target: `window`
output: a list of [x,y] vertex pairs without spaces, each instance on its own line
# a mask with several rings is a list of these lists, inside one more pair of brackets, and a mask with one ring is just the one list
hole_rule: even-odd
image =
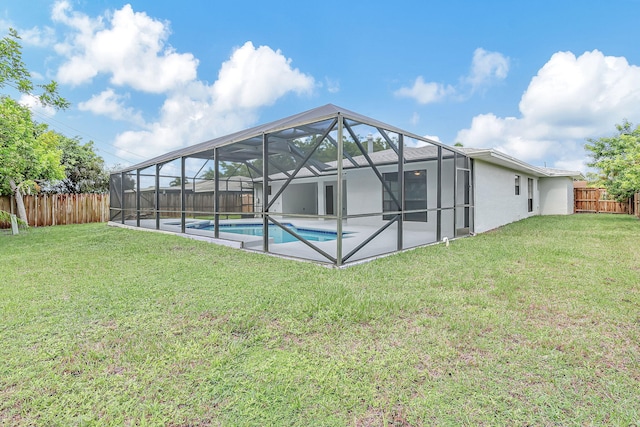
[[515,195],[520,195],[520,177],[519,175],[515,175]]
[[[427,170],[416,170],[414,171],[405,171],[404,176],[404,210],[427,210]],[[392,173],[383,173],[383,179],[388,185],[394,196],[400,201],[399,191],[398,172]],[[383,186],[383,212],[391,212],[398,211],[396,203],[389,192]],[[412,221],[427,222],[427,212],[413,212],[404,214],[404,221]],[[384,215],[383,219],[392,219],[394,215]]]
[[533,194],[534,180],[530,178],[528,178],[528,212],[533,212]]
[[[399,188],[398,175],[395,171],[394,173],[384,173],[383,178],[385,182],[388,186],[395,197],[398,198]],[[395,211],[399,210],[389,191],[383,185],[383,212],[388,212]],[[383,215],[383,219],[387,220],[391,219],[394,215]]]

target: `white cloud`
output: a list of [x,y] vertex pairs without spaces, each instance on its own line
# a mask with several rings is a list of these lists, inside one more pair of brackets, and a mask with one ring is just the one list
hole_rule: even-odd
[[332,94],[338,93],[340,90],[340,84],[339,80],[335,80],[328,78],[330,77],[325,77],[325,81],[327,89],[328,92]]
[[[18,102],[20,104],[30,109],[32,113],[38,116],[43,116],[48,118],[52,117],[56,114],[56,110],[50,106],[43,106],[39,100],[39,99],[32,95],[26,94],[22,94]],[[39,121],[39,117],[33,118],[37,121]]]
[[472,120],[471,128],[460,131],[455,140],[460,141],[467,147],[495,148],[501,151],[523,160],[533,160],[542,158],[547,151],[551,147],[552,141],[539,137],[535,129],[529,127],[529,121],[519,119],[512,117],[500,118],[491,113],[475,116]]
[[471,147],[495,148],[526,161],[538,161],[553,157],[555,167],[563,168],[584,164],[585,153],[583,147],[586,138],[595,137],[613,133],[615,124],[626,118],[632,121],[640,120],[640,67],[628,64],[625,58],[607,56],[595,50],[576,57],[572,52],[559,52],[554,54],[531,81],[519,104],[521,117],[498,117],[492,114],[484,114],[474,117],[470,127],[459,132],[456,139]]
[[178,53],[167,44],[170,31],[168,22],[161,22],[142,12],[135,12],[130,5],[94,18],[73,10],[67,0],[55,2],[51,19],[72,29],[72,36],[63,42],[55,45],[55,51],[67,59],[58,71],[58,82],[76,85],[87,83],[100,74],[108,76],[112,85],[131,88],[131,92],[139,91],[164,94],[165,98],[156,120],[144,122],[140,113],[127,106],[128,98],[109,88],[79,104],[80,109],[120,120],[128,120],[140,126],[142,130],[128,130],[117,135],[114,144],[119,150],[118,155],[127,156],[132,153],[145,158],[235,131],[255,123],[259,108],[270,105],[290,92],[299,95],[312,93],[315,86],[314,78],[291,66],[292,60],[268,46],[255,47],[250,41],[233,51],[229,59],[221,65],[217,79],[211,86],[197,79],[198,60],[191,53]]
[[98,115],[104,115],[115,120],[124,120],[139,125],[144,125],[144,121],[140,112],[125,106],[125,101],[129,96],[118,95],[110,87],[97,95],[92,96],[89,100],[78,104],[78,108],[82,111],[89,111]]
[[624,57],[605,56],[597,49],[577,57],[571,52],[556,52],[532,80],[521,100],[519,107],[524,117],[537,122],[543,122],[555,128],[561,128],[567,136],[576,137],[586,134],[590,135],[601,132],[604,128],[613,130],[613,123],[618,122],[629,112],[638,112],[640,96],[640,67],[629,65]]
[[410,119],[410,123],[415,126],[416,125],[420,122],[420,115],[416,112],[414,112],[411,117]]
[[[145,130],[139,131],[127,131],[117,135],[114,145],[120,150],[118,155],[137,154],[143,158],[147,158],[189,145],[197,143],[239,130],[252,124],[257,118],[257,109],[219,111],[211,96],[206,94],[199,98],[180,93],[176,93],[166,99],[161,109],[160,116],[157,121],[148,124]],[[202,84],[193,83],[198,87],[206,91]]]
[[29,46],[44,47],[52,46],[55,41],[55,32],[53,28],[46,26],[42,28],[35,26],[28,29],[20,28],[11,22],[0,18],[0,32],[4,33],[8,32],[9,28],[14,28],[17,32],[21,39],[20,43],[24,46],[31,45]]
[[586,158],[582,159],[564,160],[559,160],[554,163],[554,167],[559,169],[571,171],[583,171],[581,172],[587,171],[588,167],[587,165]]
[[[426,104],[433,103],[456,97],[460,99],[465,99],[475,92],[490,85],[499,80],[506,79],[509,69],[509,58],[498,52],[490,52],[478,47],[474,52],[470,73],[468,76],[464,76],[460,78],[460,82],[456,87],[449,84],[438,83],[434,82],[425,82],[423,76],[418,76],[411,87],[402,87],[394,92],[395,96],[412,98],[420,104]],[[466,87],[470,85],[470,89]]]
[[218,77],[212,88],[217,108],[221,110],[250,109],[273,104],[278,98],[291,91],[301,94],[311,92],[314,85],[314,79],[291,67],[291,60],[283,56],[280,50],[274,51],[269,46],[261,46],[256,49],[250,41],[234,51],[230,59],[222,64]]
[[129,86],[137,90],[153,93],[161,93],[166,92],[195,79],[198,62],[191,53],[180,54],[166,44],[170,32],[168,23],[155,20],[143,12],[134,12],[131,5],[126,5],[110,14],[94,19],[73,10],[67,1],[59,1],[53,6],[52,19],[73,29],[75,34],[67,40],[55,46],[56,51],[68,59],[58,70],[57,80],[62,83],[77,85],[89,82],[100,73],[109,74],[112,85]]
[[488,85],[498,80],[502,80],[506,78],[508,73],[510,60],[499,52],[490,52],[478,47],[474,52],[470,75],[464,80],[472,86],[472,92]]
[[36,26],[26,29],[17,27],[11,22],[0,19],[0,31],[5,32],[10,28],[14,28],[20,37],[20,44],[24,46],[47,47],[53,45],[55,41],[55,32],[53,28],[47,26],[40,28]]
[[418,76],[415,81],[412,87],[403,87],[394,92],[396,96],[412,98],[421,104],[426,104],[436,102],[441,100],[448,96],[455,94],[456,90],[451,86],[433,82],[425,83],[423,76]]
[[[429,143],[424,141],[420,139],[417,139],[406,137],[405,136],[404,141],[406,147],[416,148],[425,146],[430,145]],[[429,140],[437,142],[441,142],[439,137],[434,135],[423,135],[423,138],[429,139]]]
[[210,86],[202,82],[195,81],[170,94],[163,104],[158,121],[148,125],[144,131],[128,131],[117,136],[115,146],[126,152],[133,152],[144,157],[150,156],[233,132],[251,125],[257,120],[259,107],[273,104],[283,96],[291,92],[299,94],[311,93],[315,84],[313,78],[291,67],[291,59],[287,59],[279,50],[275,51],[267,46],[254,47],[250,41],[232,53],[231,57],[221,65],[217,80]]
[[18,31],[23,43],[26,45],[30,45],[40,47],[47,47],[52,45],[55,41],[55,33],[53,28],[47,27],[42,28],[34,27],[30,29],[18,30]]

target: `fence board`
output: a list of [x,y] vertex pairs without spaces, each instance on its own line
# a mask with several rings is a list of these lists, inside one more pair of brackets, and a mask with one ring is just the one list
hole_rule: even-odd
[[[106,222],[109,215],[109,194],[39,194],[37,195],[25,195],[23,199],[29,225],[36,227],[43,226],[76,224],[98,222]],[[17,213],[17,208],[12,197],[8,196],[0,196],[0,209],[10,212]],[[11,225],[7,223],[0,223],[0,227],[6,228]]]
[[633,213],[633,205],[631,201],[623,202],[618,202],[614,200],[608,200],[606,194],[606,190],[597,188],[574,188],[574,212],[577,213],[585,212],[598,213],[612,213],[629,214]]
[[[238,212],[249,213],[253,212],[253,193],[231,192],[221,192],[219,199],[219,212]],[[214,192],[189,192],[185,194],[185,212],[188,214],[213,215],[214,211],[214,201],[215,197]],[[165,191],[159,194],[159,209],[161,213],[161,217],[174,217],[181,212],[181,206],[182,200],[180,192],[174,191]],[[155,204],[155,193],[151,191],[143,191],[139,193],[140,199],[140,204],[141,218],[150,217],[155,216],[156,207]],[[137,193],[131,191],[124,194],[124,206],[129,206],[127,219],[131,219],[135,217],[136,213],[136,203]]]
[[[23,199],[29,224],[34,227],[99,222],[106,222],[109,218],[109,194],[40,194],[38,195],[25,195]],[[253,193],[226,192],[220,195],[220,212],[236,212],[249,213],[253,212]],[[186,212],[190,214],[213,214],[214,194],[210,193],[190,193],[186,195]],[[181,203],[180,194],[167,193],[160,196],[160,204],[161,216],[171,217],[179,214]],[[141,217],[155,215],[155,195],[142,192],[141,197]],[[10,212],[17,213],[17,208],[12,197],[8,196],[0,196],[0,209]],[[127,193],[125,198],[129,206],[135,206],[135,193]],[[9,228],[10,223],[0,223],[0,228]],[[130,212],[135,215],[135,208]]]

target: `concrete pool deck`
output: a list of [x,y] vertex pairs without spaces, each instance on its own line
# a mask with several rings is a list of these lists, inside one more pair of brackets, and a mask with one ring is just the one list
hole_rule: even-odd
[[[174,233],[183,236],[248,250],[263,252],[263,236],[245,235],[220,231],[218,240],[214,238],[214,231],[189,227],[189,225],[213,222],[209,220],[186,218],[186,233],[181,233],[180,218],[160,219],[160,230],[156,230],[156,219],[141,219],[139,228],[134,220],[124,221],[127,228]],[[397,224],[393,224],[369,242],[346,261],[348,263],[397,252]],[[381,228],[386,223],[381,220],[376,224],[364,224],[356,219],[343,221],[343,232],[342,245],[343,257],[348,254]],[[403,233],[403,250],[436,243],[435,222],[413,222],[405,221]],[[269,253],[287,257],[326,263],[333,262],[317,251],[300,241],[276,244],[270,238]],[[313,219],[283,216],[273,218],[282,223],[291,224],[296,227],[336,233],[336,220],[326,219]],[[320,242],[314,241],[309,243],[335,258],[337,253],[337,240]],[[220,220],[220,224],[257,224],[262,222],[262,218],[246,218],[242,219]],[[110,222],[111,225],[120,226],[123,224]]]

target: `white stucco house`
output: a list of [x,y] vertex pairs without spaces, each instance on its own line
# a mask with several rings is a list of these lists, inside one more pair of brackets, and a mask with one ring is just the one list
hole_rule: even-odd
[[[174,151],[111,174],[111,224],[180,233],[257,251],[341,265],[419,246],[484,232],[533,215],[567,215],[573,212],[573,179],[581,177],[580,172],[537,167],[494,150],[449,146],[330,104],[273,122]],[[244,193],[236,196],[230,191],[237,179]],[[242,203],[228,203],[231,197],[242,197]],[[171,192],[161,191],[174,182]]]
[[493,149],[460,148],[473,160],[473,177],[475,185],[474,195],[475,217],[475,232],[480,233],[535,215],[567,215],[573,213],[574,203],[573,181],[582,177],[580,172],[533,166]]
[[[493,149],[485,149],[456,147],[471,159],[471,175],[474,218],[473,233],[481,233],[534,215],[566,215],[574,213],[573,181],[582,177],[581,172],[534,166]],[[296,183],[292,183],[272,207],[273,213],[327,214],[326,188],[335,185],[335,176],[315,177],[310,173],[301,173]],[[343,160],[343,171],[346,187],[343,203],[344,214],[354,216],[379,209],[383,192],[382,184]],[[427,194],[436,194],[437,188],[435,150],[432,146],[405,149],[405,157],[412,162],[404,171],[426,171]],[[369,153],[370,157],[379,167],[381,174],[393,170],[393,166],[385,166],[385,162],[393,165],[393,150]],[[286,181],[285,174],[274,174],[271,191],[278,191]],[[443,182],[442,194],[450,200],[453,196],[454,180]],[[454,166],[452,159],[443,159],[443,175],[452,175]],[[363,217],[350,221],[359,223],[376,222],[375,218]],[[353,159],[362,166],[367,162],[362,155]],[[427,207],[435,207],[436,199],[427,197]],[[259,200],[262,186],[257,184],[255,200]],[[331,168],[335,170],[336,162],[331,162]],[[444,205],[454,203],[445,201]]]

